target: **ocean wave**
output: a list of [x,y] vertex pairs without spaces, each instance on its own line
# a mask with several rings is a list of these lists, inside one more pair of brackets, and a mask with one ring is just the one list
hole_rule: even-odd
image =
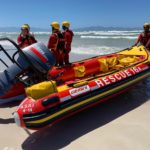
[[80,36],[81,38],[86,39],[137,39],[137,36],[82,36],[84,35]]
[[[0,35],[19,35],[21,33],[19,32],[0,32]],[[51,34],[51,32],[30,32],[38,35],[47,35]]]
[[104,35],[113,36],[113,35],[117,36],[121,35],[119,36],[130,36],[128,35],[132,36],[130,35],[134,36],[140,34],[135,32],[134,33],[132,32],[133,33],[129,32],[131,33],[123,32],[97,32],[93,34],[96,35]]
[[52,33],[50,32],[34,32],[35,35],[50,35]]
[[[3,35],[19,35],[21,33],[19,32],[0,32],[1,37]],[[51,32],[30,32],[36,35],[47,35],[51,34]]]
[[16,35],[17,33],[17,35],[21,32],[0,32],[0,35]]
[[101,55],[113,53],[121,50],[125,48],[120,47],[116,47],[102,46],[92,46],[92,45],[88,47],[83,46],[77,47],[72,47],[72,52],[78,54],[85,54],[96,55],[94,56],[98,55]]
[[76,36],[77,35],[137,35],[141,32],[143,31],[140,30],[135,30],[131,31],[86,31],[78,32],[74,32]]
[[[79,36],[86,35],[99,35],[104,36],[102,35],[106,36],[104,35],[111,36],[118,36],[116,35],[120,36],[118,35],[123,36],[132,36],[136,35],[135,36],[139,34],[141,31],[142,30],[134,30],[132,31],[88,31],[74,32],[74,34],[78,36],[79,34]],[[15,35],[15,36],[20,34],[20,32],[0,32],[0,36],[5,36],[12,35],[10,36],[14,35]],[[49,35],[52,33],[50,32],[32,32],[36,35]]]
[[126,33],[131,32],[136,33],[137,32],[138,33],[143,31],[141,30],[129,30],[131,31],[125,30],[111,30],[107,32],[115,32],[113,33],[117,32],[115,33],[122,32]]

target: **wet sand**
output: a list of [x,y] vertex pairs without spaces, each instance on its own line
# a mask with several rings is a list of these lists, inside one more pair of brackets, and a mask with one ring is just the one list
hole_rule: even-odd
[[[12,115],[18,104],[8,105],[1,107],[0,108],[0,150],[22,150],[20,149],[29,150],[54,150],[58,149],[69,150],[111,150],[149,150],[150,146],[150,94],[150,79],[148,78],[141,82],[125,93],[108,101],[86,110],[67,119],[62,121],[51,127],[37,132],[25,130],[15,125]],[[79,59],[82,57],[77,55],[75,59]]]

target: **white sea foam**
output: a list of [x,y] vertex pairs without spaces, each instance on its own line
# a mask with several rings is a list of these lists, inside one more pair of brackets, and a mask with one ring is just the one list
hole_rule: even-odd
[[79,32],[75,32],[74,31],[75,35],[136,35],[140,33],[141,32],[143,31],[139,30],[134,30],[132,31],[85,31]]
[[[131,36],[136,35],[137,35],[142,31],[138,30],[134,30],[132,31],[86,31],[78,32],[74,32],[75,35],[81,35],[79,36],[86,35],[99,35],[104,36],[102,35],[113,36],[118,36],[116,35],[126,36],[133,35]],[[14,36],[19,35],[20,32],[0,32],[0,36],[7,36],[12,35],[10,36],[16,35]],[[52,33],[50,32],[32,32],[36,35],[49,35]]]
[[127,33],[130,32],[128,33],[133,32],[137,32],[138,33],[143,31],[141,30],[131,30],[129,31],[125,30],[127,31],[123,30],[111,30],[107,32],[117,32],[115,33],[119,32],[123,32]]
[[131,32],[95,32],[94,35],[111,35],[109,36],[116,35],[116,36],[119,35],[123,36],[130,35],[138,35],[140,33],[134,32],[135,33]]
[[134,30],[132,31],[87,31],[79,32],[75,32],[75,35],[79,36],[84,39],[88,39],[86,38],[91,39],[136,39],[141,31],[142,30]]
[[96,31],[84,31],[80,32],[74,32],[75,35],[87,35],[92,34]]
[[82,46],[78,47],[72,47],[72,52],[78,54],[85,54],[96,55],[94,56],[98,55],[101,55],[113,53],[123,49],[125,48],[117,47],[101,46],[92,46],[92,45],[89,47]]
[[18,35],[20,33],[18,32],[0,32],[0,35]]
[[34,32],[35,35],[50,35],[52,33],[50,32]]
[[80,36],[81,38],[86,39],[137,39],[137,36],[90,36],[92,35],[88,36],[82,36],[84,35]]

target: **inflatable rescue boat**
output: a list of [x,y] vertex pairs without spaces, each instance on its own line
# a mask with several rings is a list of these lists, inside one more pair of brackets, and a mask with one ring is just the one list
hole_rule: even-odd
[[25,88],[25,90],[27,97],[23,100],[14,113],[14,117],[16,124],[24,128],[33,129],[37,130],[47,126],[52,125],[57,122],[65,118],[92,106],[107,100],[126,91],[132,86],[138,82],[144,79],[150,75],[150,57],[148,51],[142,46],[134,47],[126,49],[117,53],[104,56],[95,57],[78,62],[60,69],[55,67],[48,73],[48,77],[49,81],[41,82]]

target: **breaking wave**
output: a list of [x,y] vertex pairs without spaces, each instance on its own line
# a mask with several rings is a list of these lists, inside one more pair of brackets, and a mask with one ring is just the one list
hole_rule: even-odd
[[113,53],[121,50],[125,48],[120,47],[116,47],[102,46],[92,46],[88,47],[90,46],[87,47],[83,46],[85,47],[79,46],[81,47],[72,47],[72,52],[78,54],[83,54],[96,55],[94,56],[99,55],[101,55]]
[[89,35],[91,36],[85,36],[84,35],[80,36],[81,38],[86,39],[88,38],[89,39],[137,39],[137,36],[95,36]]

